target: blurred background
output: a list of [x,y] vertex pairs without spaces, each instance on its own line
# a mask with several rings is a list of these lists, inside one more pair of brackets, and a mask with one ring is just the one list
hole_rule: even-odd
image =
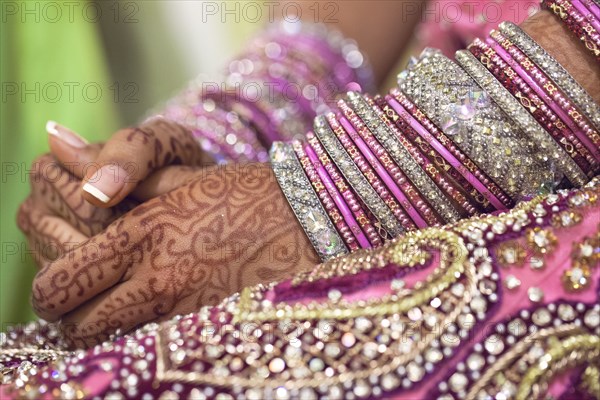
[[160,105],[199,73],[216,73],[262,23],[253,19],[235,17],[235,13],[222,20],[220,14],[210,15],[221,2],[181,1],[2,1],[0,27],[2,100],[0,112],[0,153],[2,169],[0,196],[0,241],[2,245],[0,275],[0,322],[3,326],[33,319],[29,298],[31,280],[36,270],[25,239],[16,226],[15,217],[19,205],[29,193],[28,170],[35,157],[48,151],[45,125],[49,118],[69,127],[91,141],[104,140],[120,127],[135,123],[150,109]]

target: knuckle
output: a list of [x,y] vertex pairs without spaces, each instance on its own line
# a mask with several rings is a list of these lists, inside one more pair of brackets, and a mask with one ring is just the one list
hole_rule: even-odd
[[41,181],[45,179],[44,175],[47,175],[47,168],[52,165],[53,159],[49,154],[43,154],[43,155],[36,157],[32,163],[30,169],[31,173],[30,175],[30,179],[32,183]]
[[31,222],[29,216],[31,209],[31,198],[27,198],[19,207],[17,214],[17,225],[20,230],[26,234],[30,232]]

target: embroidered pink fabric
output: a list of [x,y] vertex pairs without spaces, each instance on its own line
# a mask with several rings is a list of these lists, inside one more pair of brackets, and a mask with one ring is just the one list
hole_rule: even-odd
[[[477,383],[477,379],[467,380],[454,379],[464,368],[464,359],[484,349],[495,355],[477,373],[480,378],[499,359],[523,343],[529,347],[540,341],[533,336],[544,329],[565,329],[576,321],[578,335],[586,332],[596,339],[578,339],[584,347],[587,340],[598,342],[599,318],[598,295],[600,291],[600,186],[594,180],[595,187],[538,198],[498,217],[475,218],[442,228],[435,228],[410,234],[375,250],[370,250],[317,266],[314,270],[278,284],[253,288],[228,298],[218,306],[158,324],[149,324],[133,333],[87,350],[66,354],[56,340],[56,332],[46,325],[17,328],[8,332],[0,350],[0,364],[13,374],[6,374],[11,385],[2,386],[3,398],[18,398],[27,394],[46,399],[74,395],[137,398],[144,394],[198,398],[194,396],[268,394],[281,378],[291,387],[301,387],[320,397],[326,395],[330,387],[320,382],[345,377],[352,383],[346,390],[353,391],[354,385],[365,385],[372,397],[407,399],[440,397],[440,389],[459,386],[466,390]],[[395,316],[416,322],[426,319],[438,306],[446,315],[465,310],[443,309],[450,292],[469,307],[479,320],[461,327],[468,336],[456,336],[435,361],[421,371],[411,360],[429,359],[427,352],[432,342],[411,332],[412,326],[392,327]],[[583,362],[550,379],[547,393],[560,397],[581,396],[579,378],[588,363]],[[502,348],[489,346],[490,335],[500,335],[499,324],[529,318],[542,308],[547,314],[556,313],[555,319],[525,323],[522,332],[500,337]],[[443,278],[457,281],[453,286],[439,286],[429,308],[429,300],[418,300],[416,293],[429,285],[439,285],[440,272],[447,271],[452,260],[462,260],[459,269]],[[591,267],[587,287],[576,291],[570,290],[564,277],[568,270],[583,263]],[[411,380],[405,385],[378,377],[380,370],[413,352],[411,357],[392,371]],[[338,365],[335,358],[367,356],[372,367],[359,368],[351,361]],[[440,331],[431,331],[439,346],[452,331],[445,324]],[[336,356],[327,355],[317,342],[342,346]],[[310,361],[286,350],[291,346],[301,354],[324,355],[320,362]],[[395,306],[412,298],[416,303],[407,311],[393,311]],[[430,255],[425,262],[410,263],[411,259],[422,250]],[[53,362],[40,362],[38,351],[53,354]],[[303,327],[299,336],[290,336],[289,325]],[[525,253],[509,258],[506,250],[522,249]],[[460,281],[472,267],[475,281]],[[444,249],[443,242],[456,247],[454,257]],[[531,265],[531,255],[543,261],[545,266]],[[554,339],[567,345],[569,338],[557,334]],[[521,284],[509,287],[509,274]],[[374,374],[368,381],[353,375]],[[382,345],[373,346],[383,336],[388,338]],[[382,327],[390,332],[369,333]],[[591,243],[591,249],[581,250],[584,243]],[[537,364],[550,349],[543,349]],[[290,397],[302,397],[298,389]],[[324,323],[328,328],[316,333]],[[306,314],[312,308],[316,314]]]

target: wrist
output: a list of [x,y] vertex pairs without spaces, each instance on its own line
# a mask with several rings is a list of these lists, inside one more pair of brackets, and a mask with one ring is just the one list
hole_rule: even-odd
[[528,34],[566,69],[573,77],[592,97],[595,101],[600,103],[600,69],[594,58],[571,33],[566,26],[547,10],[542,10],[526,20],[520,27]]

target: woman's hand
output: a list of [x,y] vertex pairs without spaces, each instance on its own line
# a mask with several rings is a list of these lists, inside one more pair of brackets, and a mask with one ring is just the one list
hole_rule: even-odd
[[194,180],[166,194],[143,203],[108,226],[105,230],[50,264],[38,273],[33,284],[32,303],[39,316],[50,321],[61,319],[67,337],[77,346],[90,345],[117,331],[125,332],[144,322],[199,310],[201,306],[213,304],[246,286],[282,279],[317,262],[317,257],[281,192],[269,167],[266,163],[205,168],[197,172]]
[[99,233],[112,222],[136,205],[136,201],[127,199],[115,207],[106,209],[95,207],[83,199],[80,192],[81,181],[59,165],[51,155],[43,155],[34,161],[31,168],[33,172],[30,176],[31,194],[20,206],[17,217],[17,224],[27,237],[30,249],[38,266],[42,269],[57,258],[83,242],[91,236]]
[[[147,184],[142,188],[138,186],[152,176],[156,182],[162,181],[154,176],[156,172],[168,166],[178,165],[199,167],[213,164],[212,160],[200,147],[188,129],[163,117],[153,117],[137,127],[123,129],[114,134],[104,145],[90,145],[82,138],[67,128],[50,121],[47,125],[51,152],[65,169],[81,180],[81,194],[86,200],[97,207],[106,208],[114,206],[130,195],[142,201],[165,191]],[[169,190],[176,186],[170,185]]]
[[[99,208],[84,199],[82,195],[83,181],[73,174],[74,166],[84,164],[72,161],[68,164],[60,165],[52,155],[47,154],[39,157],[32,163],[30,179],[31,191],[29,196],[20,206],[17,217],[17,224],[27,238],[31,252],[39,268],[43,269],[46,265],[93,236],[98,234],[119,217],[135,207],[139,203],[166,193],[197,177],[200,167],[170,166],[158,170],[137,185],[134,192],[136,199],[128,197],[111,208]],[[85,145],[81,152],[75,154],[80,160],[95,157],[100,151],[101,145]],[[95,164],[86,160],[86,163]]]

